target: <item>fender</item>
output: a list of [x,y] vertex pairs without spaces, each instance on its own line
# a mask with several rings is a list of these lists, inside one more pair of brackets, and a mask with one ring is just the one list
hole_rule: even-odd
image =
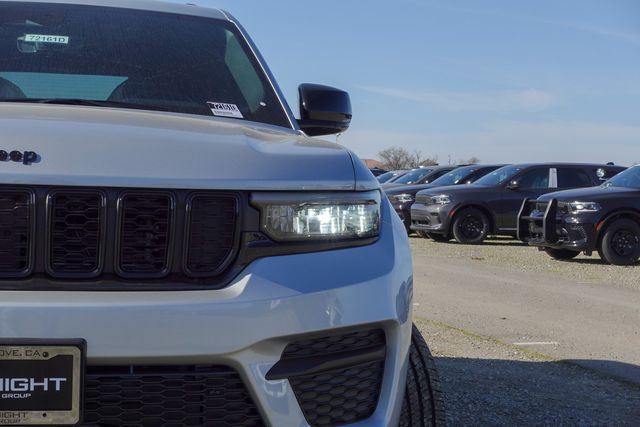
[[640,211],[632,209],[619,209],[608,213],[601,220],[596,223],[596,231],[598,234],[598,238],[601,231],[612,221],[618,217],[624,216],[631,217],[635,218],[640,224]]

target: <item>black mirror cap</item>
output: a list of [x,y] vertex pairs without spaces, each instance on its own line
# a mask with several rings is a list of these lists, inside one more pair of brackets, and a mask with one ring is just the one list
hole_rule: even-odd
[[347,130],[350,124],[352,116],[351,104],[349,94],[346,92],[332,87],[308,83],[299,85],[300,111],[300,118],[299,123],[300,127],[307,135],[312,136],[327,135],[341,133]]

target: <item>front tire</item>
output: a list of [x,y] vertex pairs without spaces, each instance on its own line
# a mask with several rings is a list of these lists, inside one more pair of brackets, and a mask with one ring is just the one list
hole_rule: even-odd
[[615,265],[631,265],[636,263],[640,257],[640,226],[634,221],[625,218],[616,220],[607,226],[599,245],[598,250],[600,256],[606,262]]
[[581,252],[564,249],[546,248],[545,247],[545,251],[548,255],[557,260],[569,260],[574,258],[578,256]]
[[483,242],[488,235],[490,226],[488,216],[483,212],[476,208],[465,208],[456,214],[453,224],[453,235],[457,242],[464,244],[479,244]]
[[417,327],[413,324],[406,388],[399,427],[419,427],[446,426],[446,421],[443,398],[435,364],[432,356],[425,341]]

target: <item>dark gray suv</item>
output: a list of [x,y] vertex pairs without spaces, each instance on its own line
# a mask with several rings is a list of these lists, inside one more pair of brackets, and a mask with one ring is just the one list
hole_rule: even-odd
[[459,243],[472,244],[482,243],[488,235],[503,235],[516,236],[517,228],[517,215],[524,199],[533,199],[550,192],[566,189],[596,186],[625,169],[619,166],[598,164],[545,163],[521,164],[506,166],[486,175],[473,184],[433,188],[416,193],[416,200],[411,209],[412,230],[426,233],[435,240],[446,241],[454,237]]

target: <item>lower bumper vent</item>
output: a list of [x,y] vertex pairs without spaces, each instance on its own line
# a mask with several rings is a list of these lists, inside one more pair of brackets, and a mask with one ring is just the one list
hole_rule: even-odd
[[263,422],[256,406],[237,372],[227,367],[207,366],[162,367],[158,366],[126,366],[122,367],[89,367],[86,378],[83,426],[108,427],[168,427],[197,426],[210,427],[263,426]]
[[371,417],[376,410],[383,380],[386,346],[386,339],[383,329],[371,329],[353,332],[336,334],[292,342],[286,347],[280,361],[267,373],[267,379],[287,378],[308,423],[312,426],[337,426],[365,420]]
[[343,369],[324,372],[320,374],[289,378],[289,380],[307,421],[312,426],[333,426],[352,423],[369,418],[374,412],[377,406],[382,381],[384,361],[377,361],[361,364]]

